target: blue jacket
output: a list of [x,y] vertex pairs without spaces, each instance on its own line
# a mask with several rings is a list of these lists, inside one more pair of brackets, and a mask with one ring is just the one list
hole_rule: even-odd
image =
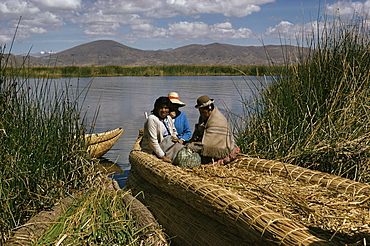
[[178,111],[179,114],[173,119],[176,130],[178,134],[178,138],[187,141],[191,138],[192,134],[188,120],[186,114],[182,112]]

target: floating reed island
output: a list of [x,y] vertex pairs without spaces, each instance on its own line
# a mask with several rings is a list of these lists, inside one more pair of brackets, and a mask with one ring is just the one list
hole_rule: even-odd
[[242,156],[226,166],[205,166],[193,169],[180,167],[162,161],[152,155],[140,151],[140,135],[129,157],[132,166],[127,182],[126,189],[130,189],[148,207],[171,238],[173,245],[356,245],[370,241],[370,185],[285,163]]

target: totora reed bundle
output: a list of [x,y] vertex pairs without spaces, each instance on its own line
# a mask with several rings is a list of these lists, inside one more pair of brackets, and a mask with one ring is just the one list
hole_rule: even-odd
[[[368,195],[368,185],[327,174],[283,163],[246,157],[242,157],[226,166],[206,166],[194,169],[178,167],[160,160],[154,156],[141,152],[136,143],[134,149],[130,155],[130,161],[132,168],[127,181],[127,188],[132,189],[134,195],[143,190],[143,196],[138,196],[149,208],[158,220],[164,227],[169,235],[175,237],[172,242],[177,245],[190,245],[195,244],[210,245],[239,245],[342,245],[368,241],[370,230],[368,226],[370,211]],[[204,232],[212,233],[213,238],[204,238]],[[228,242],[224,242],[227,236],[233,239]]]
[[92,157],[93,158],[99,158],[106,154],[117,141],[121,136],[124,130],[122,126],[113,130],[101,133],[85,134],[85,140],[87,148],[88,156]]

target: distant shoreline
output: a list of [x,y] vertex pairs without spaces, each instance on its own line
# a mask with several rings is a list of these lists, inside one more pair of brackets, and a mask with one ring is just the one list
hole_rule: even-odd
[[276,75],[287,74],[288,70],[288,66],[276,66],[254,65],[178,65],[156,66],[119,66],[110,65],[106,66],[80,66],[46,67],[13,67],[12,70],[13,75],[16,69],[18,73],[28,77],[41,78],[50,77],[54,78],[63,77],[109,77],[132,76],[146,76],[150,77],[157,76],[272,76]]

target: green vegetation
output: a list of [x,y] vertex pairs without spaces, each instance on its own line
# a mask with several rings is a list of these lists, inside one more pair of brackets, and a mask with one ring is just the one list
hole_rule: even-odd
[[241,116],[242,124],[236,125],[238,133],[238,143],[245,154],[271,159],[275,159],[365,182],[370,182],[370,168],[369,164],[370,150],[370,110],[370,67],[369,28],[362,18],[355,18],[351,21],[345,22],[337,18],[332,24],[327,21],[322,27],[324,31],[320,35],[315,35],[308,40],[310,51],[307,57],[294,67],[290,67],[290,73],[274,77],[272,83],[264,89],[251,101],[243,100],[245,107],[249,109],[245,116]]
[[35,76],[33,69],[8,67],[0,46],[0,112],[1,116],[0,126],[0,245],[6,243],[12,236],[15,230],[22,227],[31,217],[35,216],[38,212],[52,208],[54,204],[69,196],[80,196],[76,203],[55,225],[42,240],[41,244],[55,244],[56,240],[60,240],[63,235],[55,234],[57,229],[64,233],[74,234],[63,238],[66,242],[73,242],[110,245],[116,243],[122,245],[139,245],[138,239],[144,233],[135,227],[135,222],[127,212],[128,207],[124,205],[121,199],[124,194],[103,191],[97,180],[105,175],[101,170],[97,161],[87,159],[84,135],[86,131],[85,117],[82,113],[83,109],[79,103],[86,95],[88,88],[78,89],[73,89],[67,80],[63,85],[48,79],[54,75],[47,75],[43,78],[30,79]]
[[131,217],[129,210],[123,201],[123,198],[128,191],[110,189],[102,181],[98,181],[80,198],[75,200],[74,204],[58,219],[38,241],[36,245],[55,245],[63,243],[63,245],[141,245],[144,234],[148,232],[143,228],[139,230],[137,225],[135,219]]
[[84,187],[89,181],[90,177],[89,173],[94,169],[94,165],[86,161],[83,157],[83,141],[84,125],[80,123],[80,109],[77,103],[78,94],[72,92],[68,85],[62,86],[52,84],[46,80],[32,80],[20,77],[14,73],[10,76],[5,76],[7,68],[6,60],[0,60],[0,112],[1,116],[0,125],[1,130],[0,139],[0,212],[0,245],[11,235],[11,230],[21,225],[38,212],[49,208],[60,199]]
[[22,74],[26,73],[38,78],[59,77],[94,77],[117,76],[200,76],[241,75],[256,76],[270,74],[280,74],[287,68],[283,66],[265,66],[261,65],[257,66],[246,66],[238,65],[233,66],[223,65],[169,65],[167,66],[101,66],[81,67],[77,66],[55,67],[30,67],[24,68],[12,67],[10,73]]

